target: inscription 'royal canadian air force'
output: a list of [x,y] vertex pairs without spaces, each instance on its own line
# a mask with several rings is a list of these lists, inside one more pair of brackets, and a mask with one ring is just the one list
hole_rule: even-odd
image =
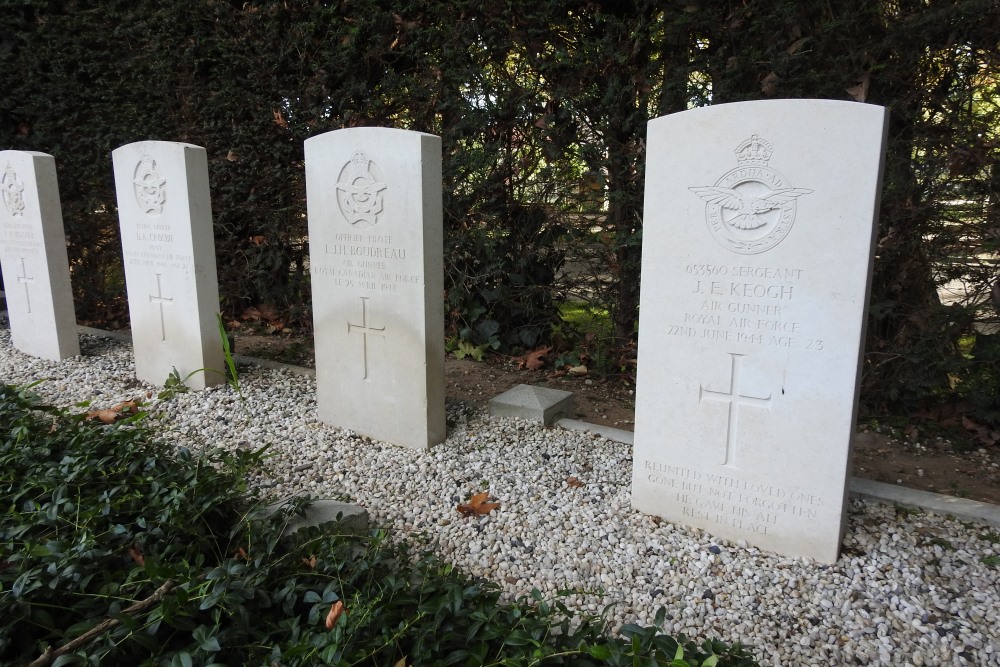
[[792,187],[784,176],[768,166],[773,150],[772,144],[755,134],[738,145],[735,151],[738,166],[724,174],[713,186],[688,188],[706,202],[706,220],[714,239],[724,247],[741,254],[756,254],[764,252],[781,242],[790,231],[795,219],[796,199],[814,191],[810,189]]

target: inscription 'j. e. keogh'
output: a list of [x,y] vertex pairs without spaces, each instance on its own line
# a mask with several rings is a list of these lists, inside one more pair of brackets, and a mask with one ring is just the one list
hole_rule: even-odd
[[796,198],[814,191],[810,189],[791,187],[786,178],[767,165],[774,150],[771,144],[755,134],[739,144],[735,150],[738,166],[724,174],[713,186],[688,188],[707,202],[706,215],[709,228],[715,240],[728,249],[743,254],[756,254],[768,250],[782,241],[791,229],[795,219]]
[[137,164],[133,181],[136,200],[141,210],[147,214],[161,214],[166,202],[166,180],[160,177],[155,160],[149,156],[144,156]]
[[12,166],[9,163],[0,182],[0,189],[2,189],[4,203],[9,212],[13,216],[23,216],[25,209],[25,205],[23,195],[24,186],[18,178]]
[[364,222],[371,227],[378,223],[384,209],[384,193],[388,186],[379,167],[359,150],[354,152],[349,162],[342,168],[336,185],[338,206],[340,211],[346,220],[353,225]]

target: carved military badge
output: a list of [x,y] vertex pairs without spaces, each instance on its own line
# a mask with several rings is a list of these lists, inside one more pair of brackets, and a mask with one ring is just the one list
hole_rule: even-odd
[[24,187],[22,182],[18,179],[16,174],[9,162],[0,183],[0,190],[3,194],[3,199],[6,207],[12,216],[19,216],[23,215],[25,208],[23,193]]
[[160,178],[155,160],[149,156],[144,156],[135,169],[133,182],[136,200],[143,212],[150,214],[162,214],[166,199],[165,179]]
[[782,241],[790,231],[795,219],[797,198],[814,191],[810,189],[792,187],[785,177],[768,166],[773,150],[772,145],[755,134],[738,145],[735,150],[738,166],[724,174],[713,186],[688,188],[707,202],[706,215],[708,226],[715,240],[728,249],[741,254],[755,254],[767,251]]
[[378,166],[361,151],[355,151],[351,159],[341,170],[336,186],[339,209],[346,219],[353,225],[363,222],[371,226],[377,224],[384,208],[383,196],[388,186],[384,181],[382,173]]

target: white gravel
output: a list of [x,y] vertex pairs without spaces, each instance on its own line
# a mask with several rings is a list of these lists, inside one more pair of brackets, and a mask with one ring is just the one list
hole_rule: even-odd
[[[178,443],[190,447],[255,448],[271,444],[271,469],[252,481],[282,496],[302,493],[354,501],[368,509],[373,525],[385,526],[429,546],[466,573],[498,581],[511,597],[537,588],[549,596],[570,589],[565,604],[592,612],[605,610],[615,627],[627,622],[651,623],[658,606],[667,608],[666,632],[700,638],[715,637],[750,645],[764,665],[1000,665],[1000,570],[1000,539],[995,528],[853,500],[842,557],[831,567],[779,556],[640,514],[629,507],[631,447],[584,432],[542,428],[520,420],[492,419],[476,407],[449,401],[449,438],[428,452],[410,451],[374,441],[316,421],[313,379],[289,372],[247,367],[241,369],[243,400],[227,386],[182,394],[155,406],[159,427]],[[93,407],[105,407],[158,389],[135,381],[130,345],[91,336],[81,336],[82,356],[58,364],[30,358],[12,349],[7,329],[0,330],[0,379],[11,385],[46,379],[34,389],[46,400],[64,407],[90,400]],[[488,491],[502,507],[481,518],[463,518],[454,507],[479,491]],[[575,476],[584,486],[567,484]]]

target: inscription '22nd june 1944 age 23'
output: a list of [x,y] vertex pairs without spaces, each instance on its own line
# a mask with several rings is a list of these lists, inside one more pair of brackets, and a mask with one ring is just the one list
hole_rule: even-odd
[[689,293],[702,297],[696,310],[683,312],[683,320],[668,324],[667,335],[703,339],[718,342],[741,343],[764,346],[802,349],[819,352],[825,348],[823,338],[804,330],[801,322],[788,318],[789,304],[795,299],[797,285],[806,274],[803,268],[742,265],[701,264],[693,263],[686,266],[686,272],[691,278]]

